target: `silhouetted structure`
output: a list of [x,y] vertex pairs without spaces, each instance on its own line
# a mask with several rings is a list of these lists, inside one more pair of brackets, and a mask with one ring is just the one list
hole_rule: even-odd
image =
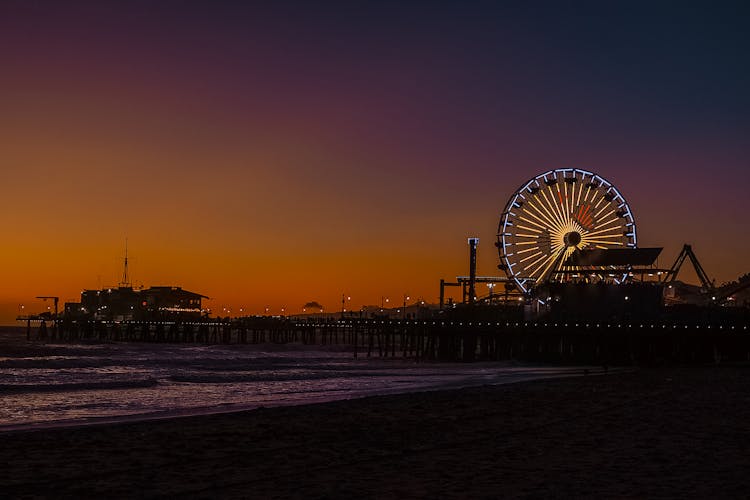
[[469,295],[468,299],[470,304],[474,304],[476,297],[475,282],[476,284],[476,272],[477,250],[477,246],[479,242],[479,238],[471,237],[473,238],[468,238],[468,242],[470,250],[469,282],[468,283],[469,289],[468,291]]
[[[637,248],[634,219],[626,202],[612,184],[595,174],[575,169],[558,169],[533,178],[513,195],[501,217],[496,245],[505,277],[477,276],[477,238],[469,238],[469,276],[457,276],[455,282],[440,281],[440,309],[434,312],[420,299],[407,311],[407,296],[395,322],[383,296],[380,306],[364,307],[347,318],[344,293],[339,321],[325,316],[323,305],[311,300],[302,310],[311,315],[301,321],[286,317],[209,318],[200,305],[204,295],[172,287],[131,288],[129,281],[126,250],[123,277],[119,287],[82,292],[80,303],[67,303],[62,318],[50,313],[18,318],[27,322],[27,336],[31,336],[31,321],[39,321],[39,339],[220,343],[302,342],[308,344],[352,344],[354,355],[398,356],[454,361],[517,359],[533,361],[616,364],[750,360],[750,300],[744,292],[750,287],[750,274],[716,289],[688,244],[670,269],[658,269],[654,264],[662,248]],[[674,280],[688,257],[703,286],[690,287]],[[445,286],[462,287],[461,304],[445,304]],[[477,293],[477,283],[487,284],[488,295]],[[50,333],[45,322],[52,320]],[[502,292],[493,288],[502,283]]]
[[99,290],[84,290],[81,294],[81,301],[77,303],[65,303],[65,316],[70,319],[86,319],[119,321],[138,320],[184,320],[200,318],[203,312],[202,301],[206,296],[185,290],[180,287],[168,286],[156,286],[146,289],[138,289],[130,287],[118,287]]

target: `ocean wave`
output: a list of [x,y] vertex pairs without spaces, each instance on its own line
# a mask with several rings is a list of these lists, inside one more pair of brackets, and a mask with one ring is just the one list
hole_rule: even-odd
[[99,390],[126,389],[155,387],[158,383],[157,379],[144,379],[140,380],[134,380],[94,382],[61,383],[57,384],[0,384],[0,395],[29,393],[52,392],[67,392],[76,391]]
[[193,375],[173,375],[168,378],[173,382],[192,383],[215,383],[224,384],[254,382],[272,382],[295,381],[304,380],[304,381],[328,379],[338,378],[342,378],[342,374],[328,373],[299,373],[295,374],[273,373],[255,373],[242,375],[237,374]]

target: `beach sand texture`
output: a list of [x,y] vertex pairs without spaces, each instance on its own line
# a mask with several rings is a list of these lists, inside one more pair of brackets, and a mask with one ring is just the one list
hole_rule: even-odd
[[120,424],[0,434],[0,496],[8,498],[61,497],[134,498],[482,498],[515,497],[746,498],[750,489],[750,369],[746,367],[710,367],[704,368],[643,369],[636,372],[529,382],[500,386],[378,397],[305,406],[273,408],[237,413]]

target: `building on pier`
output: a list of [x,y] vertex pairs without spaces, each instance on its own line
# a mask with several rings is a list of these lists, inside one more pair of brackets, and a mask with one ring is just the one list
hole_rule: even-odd
[[197,319],[208,312],[202,308],[202,300],[209,297],[174,286],[155,286],[144,289],[125,286],[96,290],[84,290],[81,294],[81,301],[66,303],[64,311],[67,318],[120,321],[139,320],[160,320]]

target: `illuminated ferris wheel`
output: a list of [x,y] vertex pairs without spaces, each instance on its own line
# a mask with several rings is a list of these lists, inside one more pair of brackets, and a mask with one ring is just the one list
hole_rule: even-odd
[[[600,176],[588,171],[570,168],[552,170],[537,176],[522,185],[510,198],[501,216],[498,230],[497,245],[501,263],[499,267],[515,282],[522,292],[528,292],[534,284],[561,279],[576,271],[576,267],[569,265],[568,258],[577,250],[632,248],[636,247],[636,226],[629,206],[616,187]],[[599,269],[617,282],[627,279],[627,273],[612,267]]]

